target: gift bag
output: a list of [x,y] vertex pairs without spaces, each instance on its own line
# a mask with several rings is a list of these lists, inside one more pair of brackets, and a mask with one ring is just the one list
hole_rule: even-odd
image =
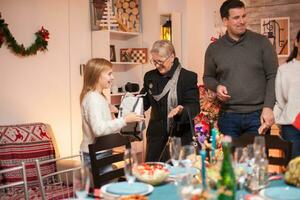
[[[140,115],[144,115],[144,113],[143,100],[142,95],[138,95],[134,96],[134,95],[130,93],[127,93],[122,97],[121,102],[119,109],[118,117],[122,117],[127,115],[128,113],[133,112]],[[143,137],[142,136],[142,132],[145,128],[145,123],[143,122],[137,122],[133,123],[129,123],[124,127],[120,130],[121,134],[134,136],[136,138],[141,141]]]

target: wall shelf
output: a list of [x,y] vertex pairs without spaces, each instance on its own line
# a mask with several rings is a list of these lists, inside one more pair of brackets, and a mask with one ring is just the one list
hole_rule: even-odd
[[142,63],[130,62],[110,62],[114,65],[139,65]]
[[[143,64],[138,62],[121,62],[120,55],[120,49],[125,48],[142,48],[142,33],[136,32],[126,32],[110,30],[99,30],[97,31],[92,31],[92,57],[97,58],[104,58],[110,61],[110,55],[111,51],[110,47],[112,44],[115,48],[116,62],[112,62],[113,66],[114,76],[113,86],[119,88],[124,87],[127,82],[137,83],[140,87],[143,83]],[[106,94],[109,100],[111,100],[112,104],[119,104],[121,97],[126,93],[113,93],[112,95],[109,89]]]
[[[122,96],[126,94],[125,92],[120,92],[122,93],[117,93],[111,94],[111,97],[116,96]],[[131,94],[135,95],[139,94],[139,92],[131,92]]]

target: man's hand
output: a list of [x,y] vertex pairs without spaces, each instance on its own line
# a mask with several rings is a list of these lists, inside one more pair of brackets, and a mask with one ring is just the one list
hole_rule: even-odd
[[176,115],[180,115],[183,109],[183,106],[182,105],[178,105],[178,106],[172,109],[168,114],[168,118],[172,118]]
[[271,108],[265,107],[264,107],[262,111],[262,113],[260,117],[261,127],[259,129],[259,133],[261,134],[265,134],[263,133],[267,131],[266,130],[270,129],[273,124],[275,123],[273,111]]
[[265,122],[263,125],[262,123],[258,130],[258,132],[260,135],[264,135],[270,128],[268,125],[267,126]]
[[231,97],[232,96],[228,95],[228,92],[226,87],[222,85],[218,85],[216,90],[218,99],[222,101],[223,102],[224,102],[228,101]]

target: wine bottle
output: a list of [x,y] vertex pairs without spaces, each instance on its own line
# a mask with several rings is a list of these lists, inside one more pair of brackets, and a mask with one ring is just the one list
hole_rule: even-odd
[[221,177],[221,178],[218,182],[218,200],[235,200],[236,190],[236,181],[233,166],[232,168],[231,155],[231,137],[229,136],[225,136],[222,142],[223,152],[224,157],[220,173]]

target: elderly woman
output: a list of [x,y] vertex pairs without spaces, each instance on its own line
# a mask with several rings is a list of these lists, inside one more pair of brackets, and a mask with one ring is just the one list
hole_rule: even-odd
[[200,109],[199,100],[199,94],[197,84],[197,74],[183,68],[175,54],[174,47],[171,42],[164,40],[159,40],[154,43],[150,53],[151,53],[151,63],[155,68],[145,74],[143,88],[140,92],[147,95],[144,98],[144,109],[147,110],[151,107],[151,114],[146,136],[147,136],[146,161],[166,161],[169,157],[168,148],[165,149],[169,136],[174,136],[181,137],[183,145],[192,142],[192,136],[189,117],[193,118],[198,114]]

